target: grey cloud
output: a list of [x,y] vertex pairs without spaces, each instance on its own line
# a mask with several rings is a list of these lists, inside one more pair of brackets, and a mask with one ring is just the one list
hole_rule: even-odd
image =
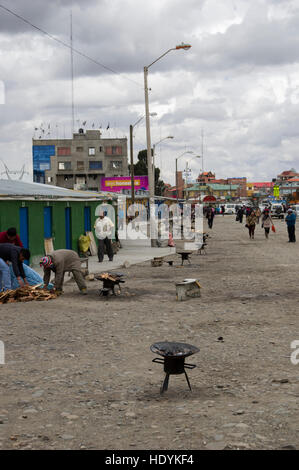
[[274,66],[282,64],[298,62],[299,58],[299,32],[298,28],[299,16],[285,19],[280,21],[276,20],[270,21],[264,16],[259,17],[258,11],[255,15],[248,15],[241,24],[233,25],[223,34],[219,33],[206,39],[203,43],[202,47],[204,51],[203,61],[205,66],[209,68],[221,67],[221,69],[226,69],[238,67],[243,64],[252,65],[259,67],[267,65]]
[[[290,98],[296,94],[297,83],[294,77],[289,90],[281,94],[279,103],[270,83],[271,76],[284,77],[289,74],[297,75],[298,15],[293,8],[293,15],[268,21],[267,7],[275,1],[265,0],[264,4],[253,0],[253,10],[249,11],[240,25],[233,25],[222,34],[200,33],[203,3],[207,12],[209,2],[166,0],[148,2],[129,0],[125,8],[120,9],[121,1],[27,1],[15,0],[13,8],[38,25],[65,41],[69,42],[69,11],[73,10],[74,46],[120,73],[109,75],[104,69],[74,54],[76,125],[84,120],[103,126],[103,136],[110,121],[111,135],[128,136],[129,125],[135,122],[144,112],[143,67],[180,41],[192,42],[192,50],[171,52],[150,69],[149,81],[152,92],[150,98],[151,111],[161,111],[152,123],[152,143],[167,135],[174,135],[174,141],[161,148],[164,175],[171,181],[173,177],[175,157],[186,149],[201,153],[201,128],[205,130],[204,149],[204,167],[216,170],[217,176],[255,175],[260,178],[270,178],[284,168],[285,162],[292,161],[296,167],[299,119],[296,106]],[[1,156],[7,156],[12,167],[20,165],[20,153],[30,162],[31,143],[34,127],[42,122],[59,125],[60,136],[70,134],[71,111],[70,76],[70,51],[33,30],[0,10],[1,48],[0,78],[6,83],[7,104],[0,108]],[[145,146],[145,130],[143,122],[135,133],[135,154]],[[141,84],[136,85],[125,79],[124,74]],[[200,163],[192,161],[192,167],[199,171]],[[215,13],[210,11],[211,24]]]

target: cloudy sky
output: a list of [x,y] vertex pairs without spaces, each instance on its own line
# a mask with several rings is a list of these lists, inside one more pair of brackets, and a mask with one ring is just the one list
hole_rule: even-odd
[[[143,67],[151,63],[164,52],[182,42],[193,45],[189,51],[172,51],[149,69],[150,112],[158,115],[151,119],[151,135],[153,144],[170,135],[175,136],[157,146],[156,159],[166,182],[174,183],[175,158],[190,150],[205,158],[188,161],[195,177],[202,168],[215,171],[217,177],[244,176],[253,181],[269,180],[284,170],[292,168],[299,169],[299,4],[297,0],[113,0],[9,0],[0,1],[0,157],[11,170],[20,169],[25,162],[30,175],[25,175],[28,182],[32,176],[32,136],[38,138],[40,132],[33,129],[42,127],[54,137],[71,137],[71,70],[70,50],[2,8],[4,6],[61,41],[70,44],[70,16],[72,10],[73,26],[73,47],[96,61],[94,62],[74,52],[74,67],[75,123],[77,128],[86,120],[88,128],[102,126],[104,137],[129,137],[129,126],[144,115]],[[136,156],[140,149],[146,148],[144,121],[134,129],[134,148]],[[186,154],[179,159],[179,169],[183,169],[191,154]]]

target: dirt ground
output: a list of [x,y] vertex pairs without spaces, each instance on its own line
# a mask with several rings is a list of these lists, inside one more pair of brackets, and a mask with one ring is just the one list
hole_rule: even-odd
[[[276,221],[277,232],[266,241],[262,230],[258,225],[255,240],[249,240],[247,229],[231,216],[216,216],[206,255],[192,255],[192,264],[180,267],[180,258],[175,254],[167,258],[175,260],[174,266],[151,267],[149,262],[123,269],[126,277],[122,295],[108,300],[99,297],[100,281],[88,282],[89,296],[80,296],[75,283],[65,285],[65,294],[56,300],[0,305],[0,339],[5,343],[6,365],[0,365],[1,383],[0,410],[0,448],[5,449],[177,449],[299,449],[299,366],[291,363],[291,342],[299,339],[298,243],[287,243],[285,221]],[[158,341],[175,341],[191,343],[201,351],[186,361],[198,367],[188,372],[192,388],[190,393],[183,375],[171,376],[168,391],[160,396],[160,387],[164,378],[163,366],[151,362],[155,356],[150,350],[151,344]],[[202,297],[176,302],[175,282],[187,278],[198,278],[202,286]]]

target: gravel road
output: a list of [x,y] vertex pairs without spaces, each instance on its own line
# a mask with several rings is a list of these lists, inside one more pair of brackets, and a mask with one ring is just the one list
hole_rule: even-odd
[[[65,284],[65,294],[56,300],[0,305],[0,340],[5,343],[6,365],[0,365],[0,448],[7,449],[266,449],[299,448],[299,366],[291,363],[291,342],[299,339],[298,298],[298,244],[287,243],[286,222],[276,221],[277,232],[266,241],[262,230],[258,225],[255,240],[249,240],[247,229],[231,216],[216,216],[206,255],[192,255],[192,264],[181,267],[179,257],[173,254],[167,258],[175,261],[174,266],[152,267],[149,261],[123,270],[127,277],[121,295],[107,300],[98,296],[100,281],[88,282],[89,296],[80,296],[74,282]],[[200,348],[200,352],[187,360],[198,367],[188,372],[192,388],[190,393],[183,375],[171,376],[168,391],[163,395],[159,394],[164,375],[162,365],[151,363],[154,357],[149,348],[156,341],[177,341],[190,343]],[[198,278],[202,286],[202,297],[176,302],[175,282],[187,278]]]

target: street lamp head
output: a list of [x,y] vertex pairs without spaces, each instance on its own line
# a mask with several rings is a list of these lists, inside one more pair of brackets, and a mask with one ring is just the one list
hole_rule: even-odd
[[148,114],[152,117],[157,116],[157,113],[155,112],[151,113]]
[[177,45],[175,49],[177,50],[180,49],[189,50],[192,46],[189,44],[184,44],[183,42],[179,45]]

